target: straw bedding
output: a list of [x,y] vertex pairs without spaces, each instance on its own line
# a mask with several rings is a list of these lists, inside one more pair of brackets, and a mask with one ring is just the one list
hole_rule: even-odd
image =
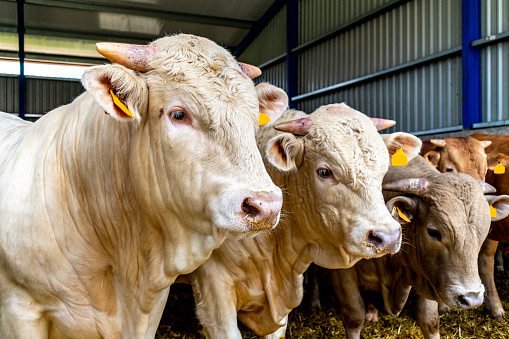
[[[315,313],[308,310],[304,303],[290,314],[289,327],[286,338],[345,338],[345,334],[341,319],[337,302],[330,285],[325,278],[320,287],[321,295],[322,311]],[[172,286],[169,299],[156,338],[162,339],[171,338],[183,338],[190,339],[203,337],[200,333],[201,328],[194,312],[194,301],[190,286],[179,284]],[[440,334],[445,339],[468,338],[509,338],[509,320],[497,321],[486,314],[482,307],[471,310],[459,312],[455,311],[441,316]],[[410,310],[406,308],[400,317],[391,317],[387,315],[380,315],[378,323],[366,323],[362,332],[362,338],[381,338],[385,339],[398,338],[423,338],[420,329],[415,322]],[[505,273],[497,273],[496,278],[497,288],[504,307],[509,316],[509,275]],[[244,326],[239,324],[244,338],[258,338]]]

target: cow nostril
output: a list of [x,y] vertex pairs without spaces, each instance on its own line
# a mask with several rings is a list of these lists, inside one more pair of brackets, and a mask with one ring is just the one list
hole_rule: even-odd
[[372,231],[370,231],[368,235],[368,242],[374,244],[378,246],[382,245],[383,241],[383,240],[379,237]]
[[469,307],[470,305],[466,299],[463,295],[459,295],[457,298],[458,302],[464,307]]
[[247,198],[243,201],[242,206],[242,211],[247,215],[251,217],[255,217],[260,214],[260,211],[254,206],[250,204],[250,200],[251,199]]

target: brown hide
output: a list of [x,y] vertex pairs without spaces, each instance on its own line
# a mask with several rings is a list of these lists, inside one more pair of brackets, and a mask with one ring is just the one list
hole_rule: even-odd
[[[477,269],[477,254],[488,231],[490,222],[487,203],[477,182],[470,177],[463,174],[449,173],[441,174],[421,157],[416,157],[410,161],[408,166],[391,167],[384,179],[384,184],[407,178],[423,178],[428,181],[427,190],[419,196],[397,192],[384,192],[388,209],[398,206],[411,220],[410,224],[403,222],[404,240],[401,251],[395,255],[360,262],[348,270],[332,270],[331,277],[336,293],[340,302],[347,338],[359,338],[363,322],[368,319],[367,307],[360,291],[371,291],[383,296],[383,310],[392,315],[398,315],[404,307],[412,286],[417,291],[416,316],[425,336],[431,333],[438,334],[438,316],[436,302],[432,301],[446,302],[456,308],[466,307],[458,302],[458,296],[444,298],[445,294],[460,285],[469,286],[473,290],[481,286]],[[430,227],[440,231],[441,240],[434,239],[429,232]],[[407,202],[406,206],[397,202]],[[433,329],[428,328],[430,324],[434,325]],[[479,290],[480,297],[483,290]]]
[[447,138],[443,140],[424,140],[420,154],[442,173],[450,172],[467,174],[478,180],[483,180],[486,173],[486,155],[484,151],[485,147],[481,142],[469,136],[464,137],[457,137]]
[[[485,181],[493,186],[497,189],[497,194],[509,194],[509,136],[503,135],[474,134],[470,137],[484,141],[488,140],[493,143],[485,149],[485,151],[488,157],[488,164],[489,168],[486,176]],[[507,218],[498,221],[492,222],[492,228],[487,237],[491,239],[502,242],[509,242],[509,219]],[[494,174],[493,169],[499,160],[506,168],[506,174]]]

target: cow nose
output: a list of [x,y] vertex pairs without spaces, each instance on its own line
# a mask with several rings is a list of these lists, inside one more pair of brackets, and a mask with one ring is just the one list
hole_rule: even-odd
[[372,231],[368,232],[367,237],[367,242],[376,249],[377,253],[386,252],[393,254],[397,252],[399,248],[401,237],[401,232],[399,228],[395,233],[391,234],[383,231]]
[[459,308],[464,309],[471,308],[479,306],[483,303],[483,291],[471,291],[464,294],[459,294],[456,298]]
[[245,199],[242,203],[242,210],[246,217],[250,222],[250,226],[252,230],[258,230],[269,229],[275,226],[278,220],[279,213],[282,207],[283,201],[281,194],[265,192],[259,192],[254,195]]

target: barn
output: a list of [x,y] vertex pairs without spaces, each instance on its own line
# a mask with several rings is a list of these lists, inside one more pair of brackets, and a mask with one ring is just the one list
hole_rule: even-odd
[[[209,38],[227,49],[241,62],[257,66],[263,73],[254,83],[269,82],[288,93],[289,107],[310,113],[322,105],[344,102],[371,117],[395,120],[397,124],[382,133],[406,132],[425,140],[470,135],[476,133],[509,135],[509,2],[505,0],[191,0],[111,0],[107,2],[84,0],[1,0],[0,8],[0,110],[34,122],[51,110],[71,101],[84,91],[78,76],[69,75],[72,70],[108,62],[95,49],[95,43],[100,41],[145,44],[167,34],[188,33]],[[322,312],[312,313],[304,305],[291,315],[287,338],[321,338],[344,337],[341,319],[330,285],[323,282]],[[441,319],[441,333],[444,338],[509,338],[509,323],[505,320],[496,321],[480,308],[444,315]],[[188,288],[177,286],[168,301],[174,305],[184,305],[182,312],[166,312],[156,338],[198,338],[200,329],[193,310],[193,299]],[[362,335],[367,338],[413,338],[421,335],[410,311],[406,309],[400,318],[382,317],[378,324],[366,326]],[[506,274],[497,273],[496,282],[504,308],[509,310],[509,285]],[[63,73],[42,74],[38,66],[63,66]],[[255,337],[247,328],[243,328],[244,338]]]

